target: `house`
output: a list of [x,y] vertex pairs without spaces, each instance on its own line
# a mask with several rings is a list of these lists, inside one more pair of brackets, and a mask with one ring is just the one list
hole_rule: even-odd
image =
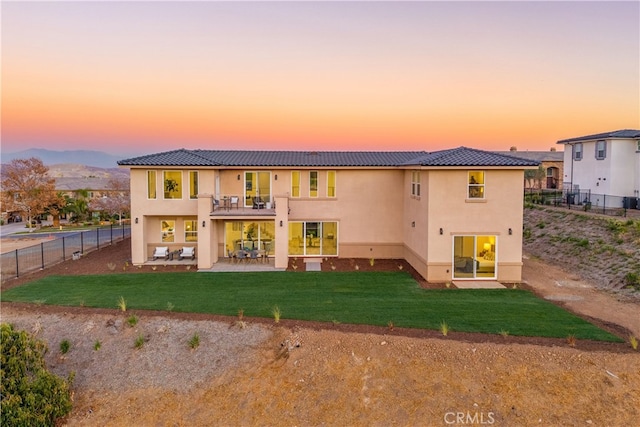
[[525,179],[525,188],[548,189],[556,189],[561,190],[563,181],[563,167],[564,153],[553,148],[548,151],[518,151],[516,146],[512,146],[509,151],[496,151],[496,153],[515,156],[525,159],[539,162],[545,173],[545,177],[538,182]]
[[638,205],[637,200],[640,195],[640,130],[627,129],[560,140],[556,142],[565,146],[564,153],[564,188],[569,189],[578,197],[587,198],[590,203],[596,206],[636,208]]
[[287,268],[290,257],[319,263],[331,257],[378,259],[406,259],[427,281],[438,282],[460,279],[522,280],[523,170],[538,167],[539,162],[463,147],[435,152],[417,151],[373,152],[176,150],[118,161],[119,166],[130,168],[132,235],[132,262],[138,265],[150,261],[156,247],[166,247],[175,252],[185,245],[195,246],[198,269],[207,269],[242,250],[258,250],[279,268]]

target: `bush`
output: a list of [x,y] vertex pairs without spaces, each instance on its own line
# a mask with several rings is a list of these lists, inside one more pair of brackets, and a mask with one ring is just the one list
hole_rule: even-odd
[[14,330],[12,325],[3,322],[0,326],[1,334],[1,383],[0,392],[2,396],[1,407],[2,422],[4,426],[54,425],[57,418],[67,415],[72,410],[71,394],[70,389],[73,379],[73,374],[66,380],[51,373],[46,369],[44,358],[48,348],[45,343],[34,338],[26,332]]

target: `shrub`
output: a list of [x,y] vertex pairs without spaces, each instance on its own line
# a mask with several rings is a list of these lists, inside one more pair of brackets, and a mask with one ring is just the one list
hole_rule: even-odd
[[199,333],[194,333],[190,340],[189,341],[189,347],[194,350],[199,347],[200,343],[200,338],[198,334]]
[[57,418],[67,415],[72,410],[71,393],[70,388],[73,381],[73,372],[66,380],[51,373],[46,369],[44,358],[47,348],[45,343],[36,339],[26,332],[14,330],[12,325],[3,322],[0,326],[1,334],[1,357],[2,375],[1,382],[2,398],[1,411],[2,423],[7,426],[54,425]]
[[441,332],[443,336],[447,336],[449,331],[450,331],[450,328],[447,323],[443,320],[440,325],[440,332]]
[[146,341],[144,336],[141,334],[135,339],[134,344],[134,348],[137,349],[141,349]]
[[100,350],[101,346],[101,344],[100,340],[96,340],[93,347],[94,349],[94,351],[96,351]]
[[118,304],[117,304],[121,311],[126,312],[127,308],[127,305],[125,300],[124,297],[121,296],[118,301]]
[[640,289],[640,275],[637,275],[639,274],[632,272],[628,272],[630,273],[627,273],[624,279],[625,281],[625,285],[629,287]]
[[65,354],[69,351],[71,346],[70,342],[66,339],[60,342],[60,350],[61,354]]
[[272,311],[272,315],[273,313],[275,323],[279,323],[281,315],[281,312],[278,306],[275,306]]
[[139,319],[138,318],[136,315],[132,315],[127,318],[127,322],[130,327],[133,327],[137,325]]

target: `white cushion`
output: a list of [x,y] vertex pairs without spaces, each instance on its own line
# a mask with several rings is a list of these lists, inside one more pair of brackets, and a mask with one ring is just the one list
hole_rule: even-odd
[[168,254],[168,247],[156,247],[155,251],[155,255],[158,255],[163,256],[167,254]]
[[183,247],[182,252],[182,256],[193,256],[195,247]]

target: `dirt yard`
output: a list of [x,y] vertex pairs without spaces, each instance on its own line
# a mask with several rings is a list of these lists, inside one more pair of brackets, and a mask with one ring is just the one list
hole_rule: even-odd
[[[284,321],[274,324],[272,319],[243,319],[161,312],[98,310],[2,303],[2,321],[33,332],[49,343],[48,364],[54,372],[64,376],[75,370],[74,411],[63,423],[70,426],[202,426],[206,425],[379,426],[501,425],[505,426],[576,425],[624,426],[637,425],[640,415],[640,354],[627,344],[600,344],[579,341],[572,348],[566,340],[536,339],[455,333],[443,337],[437,332]],[[524,286],[623,337],[640,336],[640,307],[636,301],[618,300],[616,296],[534,258],[525,259]],[[128,240],[32,275],[11,281],[2,288],[13,287],[47,274],[87,274],[146,271],[129,266]],[[71,341],[71,350],[62,357],[58,344],[65,339]],[[188,343],[196,332],[200,337],[200,345],[193,350]],[[397,263],[376,262],[376,269],[397,268]],[[139,323],[131,328],[125,320],[132,314],[138,315]],[[134,349],[135,338],[142,336],[145,341],[141,349]],[[123,266],[112,272],[107,266],[108,262]],[[340,269],[353,268],[348,261],[337,265]]]

